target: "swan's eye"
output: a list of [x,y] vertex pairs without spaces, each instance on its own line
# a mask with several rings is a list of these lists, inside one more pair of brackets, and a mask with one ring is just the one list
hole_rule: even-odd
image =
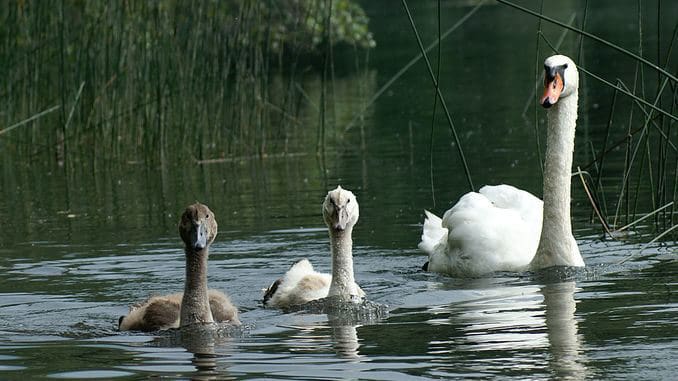
[[206,219],[209,219],[210,215],[208,213],[206,216]]
[[351,199],[348,199],[347,202],[347,204],[350,203]]

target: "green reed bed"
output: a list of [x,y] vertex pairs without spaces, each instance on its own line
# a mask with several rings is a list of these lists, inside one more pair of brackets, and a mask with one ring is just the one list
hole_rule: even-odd
[[113,1],[108,2],[46,1],[8,1],[0,10],[0,73],[5,80],[0,85],[0,97],[7,100],[0,113],[0,142],[3,152],[17,159],[81,163],[94,161],[124,163],[198,160],[295,152],[313,141],[315,126],[303,126],[299,120],[310,109],[300,90],[303,73],[322,53],[329,35],[333,44],[352,45],[365,50],[375,45],[367,26],[368,21],[360,6],[349,0],[321,1],[269,1],[235,0],[215,2],[162,1],[142,2]]

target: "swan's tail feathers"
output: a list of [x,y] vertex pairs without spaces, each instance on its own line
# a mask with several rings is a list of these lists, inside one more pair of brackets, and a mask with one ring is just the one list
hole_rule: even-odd
[[421,241],[418,246],[422,251],[426,252],[429,256],[433,253],[436,246],[442,242],[446,242],[446,240],[448,229],[442,227],[442,219],[426,210],[425,211],[426,218],[425,218],[422,232]]

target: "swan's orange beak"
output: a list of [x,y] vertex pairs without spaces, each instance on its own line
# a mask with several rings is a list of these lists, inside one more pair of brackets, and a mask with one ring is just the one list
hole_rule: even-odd
[[564,86],[562,78],[560,73],[556,73],[552,78],[545,77],[544,86],[544,92],[540,102],[543,107],[548,108],[555,104],[558,100],[560,96]]

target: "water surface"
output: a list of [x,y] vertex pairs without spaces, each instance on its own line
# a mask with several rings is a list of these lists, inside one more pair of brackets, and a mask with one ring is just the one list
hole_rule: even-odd
[[[468,187],[442,114],[436,119],[433,149],[429,149],[432,96],[431,85],[421,62],[414,66],[365,112],[362,122],[344,130],[375,92],[418,52],[400,8],[379,4],[366,5],[379,46],[371,55],[367,71],[341,73],[336,79],[335,110],[323,155],[317,155],[315,145],[293,155],[241,159],[198,165],[188,160],[180,164],[113,163],[101,169],[82,162],[73,170],[4,157],[0,206],[0,379],[42,377],[67,379],[152,377],[212,379],[381,379],[396,380],[464,378],[531,379],[671,379],[678,358],[675,242],[668,240],[647,244],[657,233],[649,220],[618,240],[605,238],[598,223],[590,221],[590,205],[580,184],[573,185],[573,226],[587,268],[577,271],[557,269],[537,274],[501,274],[479,279],[458,279],[419,271],[426,258],[417,250],[424,208],[442,214]],[[532,108],[521,114],[534,86],[535,20],[493,3],[482,8],[443,43],[442,83],[476,184],[508,182],[540,195],[541,182]],[[183,289],[183,254],[176,226],[183,207],[197,199],[209,205],[218,218],[220,231],[210,253],[209,286],[229,292],[247,326],[240,332],[213,337],[176,338],[177,333],[117,333],[117,319],[133,303],[155,294],[174,292]],[[371,301],[389,306],[389,315],[381,321],[338,323],[331,316],[301,312],[287,313],[261,308],[262,291],[296,260],[307,256],[319,271],[330,271],[328,236],[319,210],[326,191],[338,184],[356,192],[362,213],[353,238],[356,278]],[[574,165],[586,165],[592,157],[589,142],[599,146],[604,138],[612,92],[587,79],[584,84]],[[611,11],[612,2],[594,2],[589,8],[591,29],[626,46],[634,46],[632,10]],[[634,64],[587,41],[581,61],[610,78],[633,76]],[[612,210],[625,154],[610,155],[604,191]],[[427,41],[434,39],[434,5],[412,7]],[[448,27],[471,10],[473,5],[444,2],[444,24]],[[548,12],[556,18],[582,17],[583,3],[576,1]],[[578,38],[567,34],[562,45],[566,52],[576,51]],[[654,209],[648,196],[638,202],[639,214]],[[314,90],[319,78],[311,74],[302,84]],[[433,157],[435,202],[430,184],[430,153]],[[562,32],[546,26],[547,35],[555,41]],[[307,125],[316,128],[317,116],[309,111]],[[627,126],[621,125],[612,134],[624,137]],[[544,112],[537,110],[537,122],[542,129]],[[647,196],[651,189],[640,188],[640,194]]]

